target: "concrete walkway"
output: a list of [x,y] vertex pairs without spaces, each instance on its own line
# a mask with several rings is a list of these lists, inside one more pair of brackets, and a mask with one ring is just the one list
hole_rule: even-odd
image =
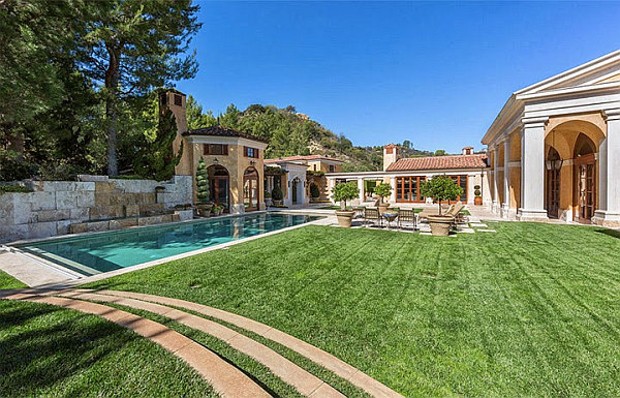
[[[48,290],[42,289],[25,289],[17,291],[0,291],[0,298],[32,301],[55,305],[97,315],[133,330],[163,347],[184,360],[195,369],[224,397],[269,396],[266,392],[240,371],[200,344],[160,324],[124,311],[100,303],[119,305],[160,315],[223,341],[236,350],[252,358],[266,367],[283,381],[296,389],[301,395],[314,398],[323,397],[345,397],[330,385],[266,346],[218,322],[230,324],[278,343],[328,370],[374,397],[396,398],[402,396],[359,370],[324,351],[283,332],[256,321],[212,307],[177,299],[145,294],[110,290],[99,291],[84,289]],[[185,310],[207,316],[217,322],[190,313]],[[221,376],[224,371],[229,372],[226,377]],[[242,385],[244,393],[239,393]]]

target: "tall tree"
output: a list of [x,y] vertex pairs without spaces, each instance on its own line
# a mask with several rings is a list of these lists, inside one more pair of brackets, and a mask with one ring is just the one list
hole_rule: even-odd
[[207,111],[207,113],[203,113],[203,108],[196,100],[193,96],[189,95],[186,101],[186,115],[188,127],[190,130],[207,127],[213,126],[218,122],[211,111]]
[[171,86],[173,81],[190,78],[196,75],[197,67],[195,53],[187,55],[188,46],[191,39],[201,26],[196,17],[198,6],[192,4],[191,0],[115,0],[95,3],[99,4],[98,15],[91,21],[85,42],[83,67],[90,78],[99,86],[105,105],[105,121],[107,137],[107,163],[108,174],[114,176],[118,174],[117,151],[118,112],[119,103],[132,96],[142,96],[157,87]]
[[177,135],[177,128],[175,115],[167,108],[160,113],[155,131],[143,135],[143,141],[141,147],[134,156],[134,171],[143,177],[155,179],[157,181],[162,181],[170,179],[174,174],[175,168],[180,161],[182,155],[183,147],[181,146],[179,153],[175,154],[172,148],[172,144]]

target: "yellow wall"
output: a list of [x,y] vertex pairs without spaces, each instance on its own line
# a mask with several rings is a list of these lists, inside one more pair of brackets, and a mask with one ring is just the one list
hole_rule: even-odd
[[[192,151],[187,153],[187,156],[191,158],[192,168],[192,175],[194,178],[194,192],[196,192],[195,180],[198,163],[201,157],[204,158],[207,167],[215,164],[216,157],[218,161],[217,164],[226,168],[229,174],[230,194],[230,206],[243,205],[243,190],[244,174],[246,169],[252,166],[258,171],[259,207],[264,201],[264,162],[263,150],[259,150],[259,158],[249,158],[244,156],[244,145],[238,145],[228,144],[228,155],[204,155],[203,143],[190,144],[185,140],[186,147],[191,147]],[[255,164],[251,165],[252,160]],[[193,198],[196,200],[195,193]]]
[[[311,161],[308,161],[308,170],[313,171],[321,171],[327,173],[329,173],[329,165],[327,162],[320,160],[315,160]],[[341,172],[342,170],[342,165],[340,164],[335,164],[335,170],[332,172]]]

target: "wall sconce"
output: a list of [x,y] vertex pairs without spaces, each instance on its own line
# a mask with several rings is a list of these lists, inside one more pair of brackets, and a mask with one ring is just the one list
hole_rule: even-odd
[[251,160],[250,163],[251,166],[253,166],[257,163],[253,160]]

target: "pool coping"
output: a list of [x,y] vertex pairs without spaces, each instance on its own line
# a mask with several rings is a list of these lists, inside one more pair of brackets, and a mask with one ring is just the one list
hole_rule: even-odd
[[[215,250],[223,250],[235,245],[243,243],[310,225],[332,225],[335,221],[335,216],[320,214],[323,218],[296,225],[254,236],[244,238],[207,247],[144,263],[121,269],[89,276],[82,275],[72,278],[68,277],[67,280],[60,282],[63,286],[73,286],[88,283],[155,266]],[[35,262],[53,272],[62,271],[66,273],[73,273],[72,271],[52,262],[40,257],[21,250],[13,245],[23,245],[33,243],[51,242],[55,240],[97,235],[112,232],[110,231],[100,231],[98,232],[88,232],[77,234],[64,235],[42,239],[36,239],[25,241],[20,241],[5,245],[10,249],[8,251],[16,255],[28,257],[31,262]],[[206,219],[190,220],[147,226],[132,227],[116,231],[125,231],[130,229],[154,227],[164,225],[177,225],[236,217],[248,215],[274,213],[296,215],[320,215],[316,213],[312,214],[312,211],[307,212],[265,211],[251,212],[253,213],[234,214]],[[31,285],[31,287],[38,286],[47,286],[45,285]],[[35,272],[42,272],[40,268]],[[0,269],[4,269],[1,265]],[[24,283],[28,284],[25,280]]]

